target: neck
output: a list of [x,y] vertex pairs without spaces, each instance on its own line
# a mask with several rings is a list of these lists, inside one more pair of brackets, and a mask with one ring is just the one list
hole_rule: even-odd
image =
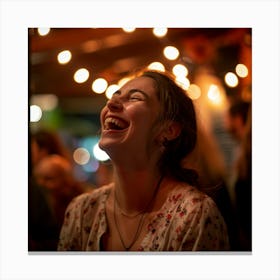
[[138,170],[130,170],[128,171],[122,168],[115,167],[115,194],[120,205],[119,206],[127,213],[132,213],[142,211],[152,198],[158,184],[160,177],[159,172],[155,170],[148,169]]

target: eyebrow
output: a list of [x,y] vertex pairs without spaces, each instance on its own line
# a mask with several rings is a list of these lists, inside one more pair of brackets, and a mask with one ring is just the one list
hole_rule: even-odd
[[[139,92],[143,94],[146,98],[149,98],[148,94],[142,90],[136,88],[134,89],[130,89],[128,92],[128,94],[131,94],[135,92]],[[120,89],[118,90],[113,94],[121,94],[122,93]]]

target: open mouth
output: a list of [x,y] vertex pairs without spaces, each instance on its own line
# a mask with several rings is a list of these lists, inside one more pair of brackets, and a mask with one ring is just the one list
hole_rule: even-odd
[[105,119],[104,126],[104,130],[116,130],[120,131],[125,129],[128,128],[129,124],[125,121],[121,119],[113,117],[109,117]]

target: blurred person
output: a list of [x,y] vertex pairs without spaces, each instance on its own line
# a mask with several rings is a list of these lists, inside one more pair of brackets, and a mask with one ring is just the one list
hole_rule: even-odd
[[234,194],[236,214],[239,227],[240,246],[240,250],[252,251],[252,135],[251,112],[249,109],[246,127],[245,131],[241,145],[241,150],[235,164],[233,185],[234,187]]
[[99,146],[110,156],[114,169],[114,178],[113,182],[74,199],[67,208],[58,246],[58,250],[63,251],[71,250],[76,251],[174,251],[229,250],[229,244],[226,224],[215,203],[211,198],[198,188],[197,174],[194,170],[185,168],[181,164],[183,159],[191,153],[195,146],[197,134],[196,119],[193,103],[183,90],[177,85],[169,74],[153,71],[144,71],[136,76],[115,93],[102,110],[100,115],[101,127],[101,135]]
[[235,192],[236,170],[236,163],[242,152],[242,142],[245,136],[246,130],[247,121],[250,108],[250,104],[247,102],[238,99],[236,100],[232,100],[228,109],[225,116],[225,122],[224,120],[225,129],[229,135],[229,137],[233,140],[232,153],[232,159],[228,165],[227,176],[227,183],[231,200],[233,205],[237,204],[236,203]]
[[34,179],[30,177],[28,187],[28,251],[54,251],[56,250],[60,228],[56,220],[54,215],[49,206],[45,195]]
[[252,177],[252,163],[251,159],[252,155],[251,132],[251,103],[237,100],[231,104],[228,113],[227,123],[226,121],[228,131],[237,142],[237,146],[235,158],[230,173],[229,185],[231,190],[231,198],[238,226],[239,250],[251,251],[252,247]]
[[44,189],[39,185],[34,175],[34,171],[39,163],[46,157],[52,154],[61,155],[70,161],[70,158],[68,150],[59,136],[55,131],[44,130],[40,130],[34,133],[29,132],[29,162],[28,201],[28,249],[31,251],[52,251],[56,250],[57,246],[58,237],[61,225],[59,224],[54,212],[50,205]]
[[233,101],[229,108],[226,119],[226,128],[232,136],[238,143],[242,142],[246,132],[246,127],[248,115],[248,113],[250,109],[250,103],[248,102],[237,100],[238,101]]
[[59,155],[50,155],[43,158],[37,165],[34,170],[34,174],[38,185],[43,188],[45,194],[47,198],[48,203],[56,219],[56,220],[60,227],[62,225],[65,211],[66,208],[72,199],[76,196],[86,191],[86,189],[84,185],[76,180],[73,174],[72,164],[66,159]]
[[65,145],[64,144],[62,140],[56,132],[47,130],[41,130],[31,134],[31,158],[33,167],[36,164],[47,155],[55,154],[60,155],[64,157],[69,160],[70,160],[70,155],[69,151]]
[[197,118],[197,144],[193,151],[184,159],[183,164],[186,167],[194,169],[198,172],[198,183],[211,198],[215,201],[225,221],[227,226],[231,250],[236,250],[239,248],[237,234],[238,236],[237,226],[233,207],[228,190],[227,181],[227,174],[225,162],[223,155],[218,145],[218,143],[215,137],[209,128],[205,126],[202,119]]

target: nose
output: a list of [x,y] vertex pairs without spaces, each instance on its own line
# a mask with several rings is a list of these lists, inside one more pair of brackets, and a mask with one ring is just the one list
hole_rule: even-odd
[[121,101],[120,101],[118,97],[115,96],[113,97],[109,100],[108,99],[107,106],[110,109],[108,110],[115,111],[121,111],[123,109],[123,105]]

